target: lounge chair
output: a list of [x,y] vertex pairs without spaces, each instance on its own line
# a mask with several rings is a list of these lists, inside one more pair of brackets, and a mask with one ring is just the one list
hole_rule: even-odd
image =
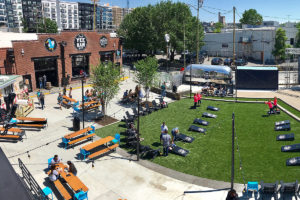
[[278,141],[293,141],[294,139],[294,133],[292,133],[288,134],[278,135],[276,139]]
[[286,145],[281,147],[281,152],[300,152],[300,144],[295,144],[291,145]]
[[194,125],[192,125],[189,127],[189,131],[199,132],[202,133],[206,134],[206,129],[204,128],[198,127]]
[[154,100],[153,99],[152,104],[155,111],[156,109],[156,111],[160,109],[161,109],[161,107],[157,105],[156,101]]
[[290,124],[287,124],[279,126],[275,126],[275,129],[274,127],[275,131],[289,131],[291,129]]
[[175,140],[177,141],[181,141],[191,143],[193,142],[195,138],[194,138],[190,136],[185,135],[185,134],[180,133],[176,135]]
[[285,183],[282,181],[280,181],[281,186],[280,191],[280,192],[282,195],[283,197],[286,194],[290,194],[294,195],[296,200],[297,200],[298,185],[298,181],[296,180],[295,182]]
[[170,146],[169,149],[170,152],[181,156],[185,156],[183,157],[187,156],[188,152],[189,154],[189,151],[178,146],[174,144]]
[[277,200],[278,199],[277,195],[278,191],[278,181],[277,181],[274,183],[264,183],[262,180],[260,183],[261,187],[261,191],[260,189],[262,200],[264,199],[264,196],[268,195],[272,195],[270,196],[275,198],[273,199]]
[[288,120],[283,120],[285,121],[281,121],[275,122],[275,126],[280,126],[290,124],[290,121]]
[[215,111],[219,111],[219,108],[211,106],[207,106],[207,110]]
[[286,161],[286,166],[300,166],[300,157],[296,157],[288,159]]
[[217,118],[217,115],[212,114],[210,113],[204,112],[202,115],[202,117],[213,118]]
[[196,124],[204,125],[205,126],[209,125],[209,122],[206,121],[199,118],[196,118],[193,123]]

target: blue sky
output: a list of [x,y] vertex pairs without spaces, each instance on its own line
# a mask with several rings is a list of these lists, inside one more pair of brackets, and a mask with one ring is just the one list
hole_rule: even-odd
[[[244,10],[252,8],[256,9],[260,14],[264,16],[264,20],[273,20],[281,22],[292,21],[300,21],[300,0],[244,0],[204,0],[203,7],[200,11],[200,21],[217,21],[217,14],[219,11],[226,16],[226,22],[232,22],[233,17],[232,10],[233,6],[237,7],[238,14],[241,16]],[[161,1],[159,0],[129,0],[130,7],[135,7],[142,6],[150,4],[154,4]],[[126,7],[127,0],[100,0],[100,4],[107,3],[118,6],[122,7]],[[172,0],[175,2],[179,1],[187,3],[197,7],[197,0]],[[192,9],[193,14],[196,15],[196,10]],[[88,0],[78,0],[85,2],[91,2]],[[238,21],[240,17],[237,14],[236,19]]]

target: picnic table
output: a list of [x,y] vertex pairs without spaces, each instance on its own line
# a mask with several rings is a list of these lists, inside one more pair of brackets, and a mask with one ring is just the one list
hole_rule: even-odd
[[81,110],[84,104],[84,109],[86,110],[90,110],[98,107],[102,104],[101,103],[97,101],[89,101],[91,102],[86,102],[83,104],[79,105],[79,107]]
[[63,98],[64,99],[66,100],[74,103],[77,102],[75,99],[69,97],[64,95]]
[[111,136],[110,136],[103,138],[96,141],[90,144],[86,145],[83,147],[81,148],[87,151],[89,151],[97,147],[108,143],[109,142],[110,142],[115,139]]
[[84,129],[82,129],[76,132],[71,133],[66,135],[62,138],[62,141],[65,145],[65,147],[66,149],[68,145],[73,145],[81,141],[90,139],[91,141],[93,138],[94,135],[95,137],[95,127],[93,126],[91,126]]
[[76,132],[71,133],[64,136],[64,138],[69,139],[71,139],[78,136],[83,134],[89,131],[94,130],[90,127],[88,127],[83,129],[82,129]]

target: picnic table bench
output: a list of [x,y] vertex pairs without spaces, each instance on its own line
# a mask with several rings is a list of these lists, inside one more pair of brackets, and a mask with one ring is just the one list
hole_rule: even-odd
[[84,110],[86,111],[91,110],[97,108],[101,105],[101,103],[97,101],[89,101],[91,102],[86,102],[83,104],[79,105],[79,107],[81,110],[84,104]]
[[[91,159],[92,159],[100,155],[115,149],[120,145],[117,143],[110,146],[107,145],[107,143],[112,142],[115,138],[111,136],[108,136],[108,137],[100,139],[90,144],[86,145],[80,149],[80,152],[84,157],[85,160],[85,156],[88,155],[88,158]],[[100,146],[102,145],[106,145],[106,148],[102,149],[91,154],[91,152],[90,151],[95,148]]]
[[24,117],[18,117],[15,119],[22,121],[32,121],[43,122],[47,122],[47,119],[45,118],[38,118]]
[[[22,136],[25,135],[25,131],[17,128],[13,128],[5,129],[4,127],[0,127],[0,139],[5,139],[3,140],[9,139],[18,140],[22,140]],[[13,134],[7,134],[7,132],[12,132]],[[16,136],[15,134],[16,132],[17,134]]]
[[[76,193],[82,190],[82,191],[87,192],[88,190],[87,186],[76,176],[73,173],[69,172],[65,172],[64,169],[68,167],[62,163],[58,163],[60,164],[55,164],[58,169],[59,169],[58,172],[60,174],[61,178],[65,180],[69,187]],[[57,180],[53,182],[55,186],[64,199],[69,200],[73,199],[72,198],[72,196],[64,186],[58,178]],[[48,176],[50,172],[49,170],[48,174]]]
[[72,145],[84,140],[91,138],[91,139],[96,135],[95,132],[95,127],[93,126],[91,126],[84,129],[82,129],[76,132],[71,133],[66,135],[62,138],[62,142],[65,144],[65,148],[67,148],[68,145]]
[[63,98],[62,103],[66,106],[71,106],[71,103],[74,103],[78,102],[74,99],[64,95]]
[[44,128],[45,127],[44,124],[28,124],[16,123],[15,126],[20,127],[35,128]]

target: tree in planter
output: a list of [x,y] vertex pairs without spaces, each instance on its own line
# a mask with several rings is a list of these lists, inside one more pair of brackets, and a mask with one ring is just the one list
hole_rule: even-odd
[[[136,71],[135,78],[135,82],[136,82],[140,85],[144,86],[145,90],[146,91],[152,87],[154,83],[155,79],[157,75],[158,63],[157,59],[154,57],[148,57],[135,63]],[[148,99],[147,94],[146,96],[146,102]]]
[[279,28],[276,32],[275,38],[275,42],[274,49],[272,52],[272,53],[275,57],[276,61],[283,60],[285,60],[286,55],[285,50],[285,49],[289,46],[285,43],[287,39],[285,31],[281,28]]
[[108,104],[114,97],[118,92],[120,88],[119,86],[120,78],[120,69],[119,67],[114,65],[111,61],[106,64],[107,63],[101,63],[96,66],[92,69],[93,74],[92,77],[93,88],[98,92],[98,96],[100,99],[102,106],[102,112],[105,116],[106,114],[107,106]]

